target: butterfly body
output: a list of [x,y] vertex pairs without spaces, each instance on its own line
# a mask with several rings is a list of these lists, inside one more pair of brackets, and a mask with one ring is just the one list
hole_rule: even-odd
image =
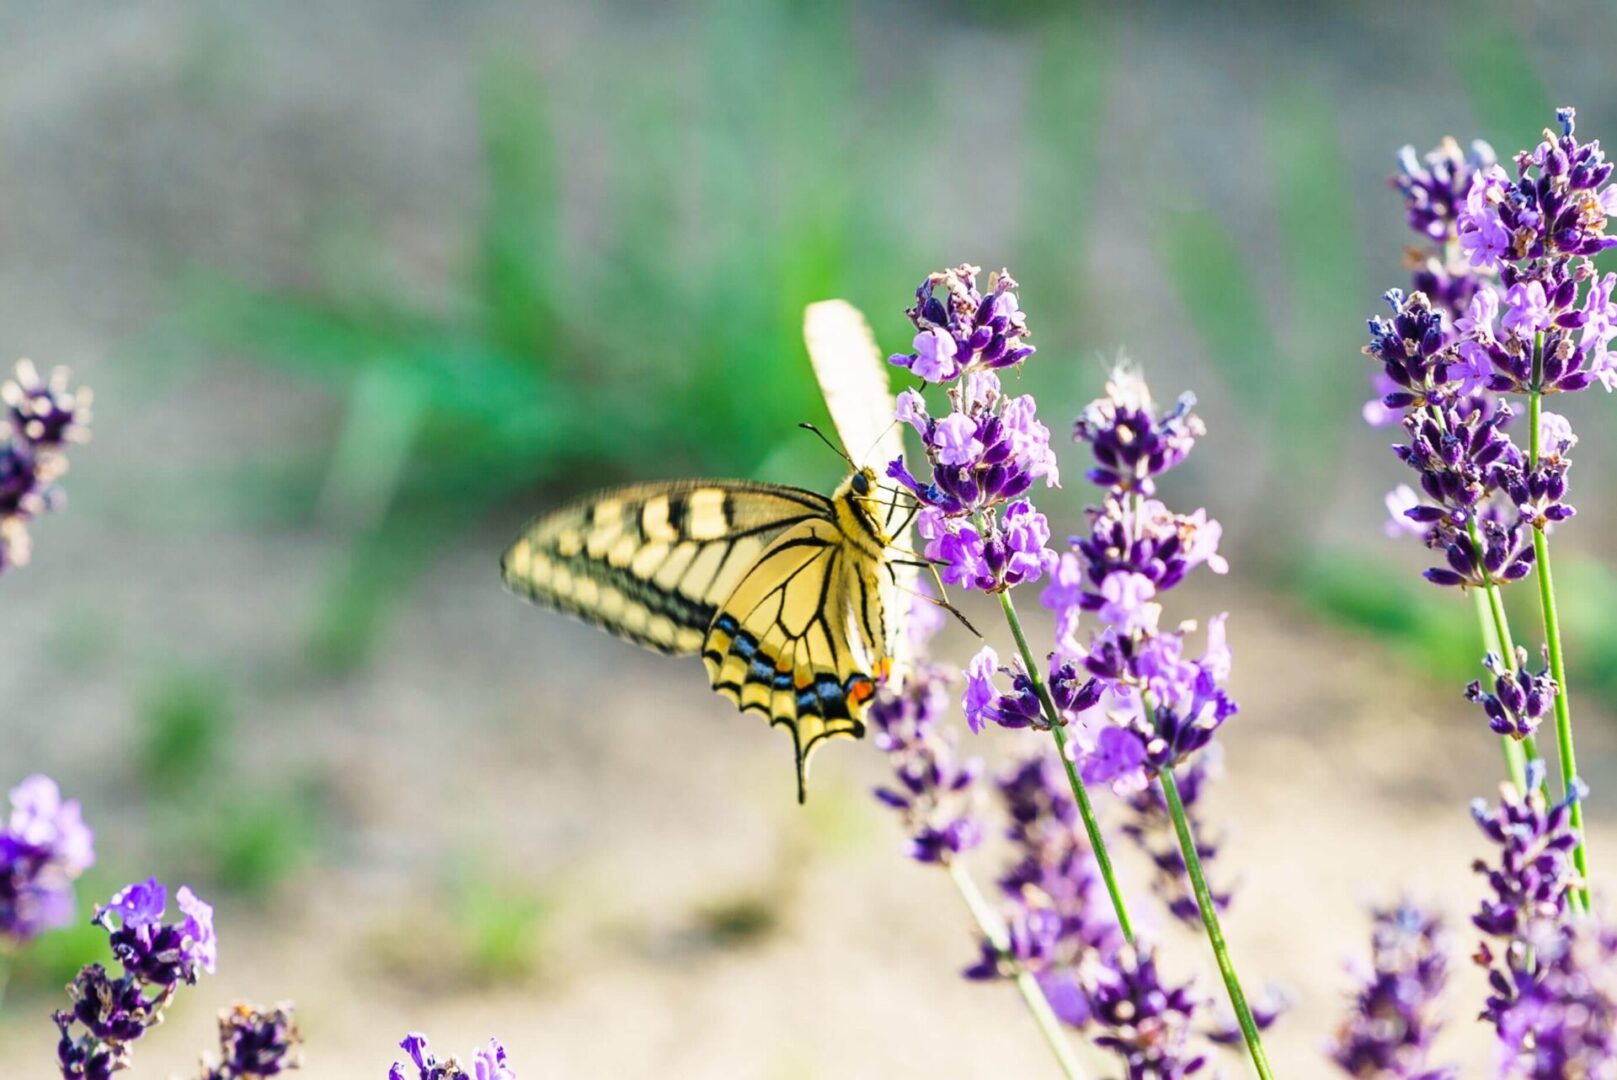
[[[896,613],[913,572],[893,558],[904,531],[892,492],[879,492],[876,471],[868,465],[855,468],[829,497],[794,487],[739,481],[687,480],[634,485],[592,495],[532,521],[502,558],[502,577],[510,591],[651,649],[674,655],[700,654],[714,690],[740,708],[787,728],[794,738],[799,800],[804,799],[808,758],[817,745],[833,736],[861,737],[866,709],[899,646]],[[855,357],[838,356],[865,377],[873,371],[887,400],[884,374],[872,343]],[[862,320],[844,304],[833,310],[810,308],[810,352],[815,352],[814,314]],[[877,430],[872,454],[902,453],[895,433]]]

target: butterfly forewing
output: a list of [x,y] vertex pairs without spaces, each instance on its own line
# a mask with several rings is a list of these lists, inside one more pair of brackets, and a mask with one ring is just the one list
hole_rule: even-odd
[[502,572],[507,588],[538,603],[569,613],[638,644],[675,655],[697,653],[720,606],[779,534],[808,520],[828,518],[831,502],[818,494],[791,488],[730,481],[677,481],[632,486],[601,493],[542,517],[530,524],[503,557]]

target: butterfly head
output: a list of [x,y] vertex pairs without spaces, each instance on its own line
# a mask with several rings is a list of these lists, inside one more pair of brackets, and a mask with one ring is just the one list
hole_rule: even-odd
[[880,490],[875,471],[868,466],[854,470],[838,488],[833,496],[839,522],[845,534],[866,547],[874,546],[878,553],[891,542],[884,525],[890,494]]

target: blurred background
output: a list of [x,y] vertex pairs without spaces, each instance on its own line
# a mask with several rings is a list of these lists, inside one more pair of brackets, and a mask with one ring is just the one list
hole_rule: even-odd
[[[1284,1075],[1324,1075],[1316,1050],[1343,1003],[1343,959],[1366,952],[1362,904],[1409,893],[1445,905],[1458,931],[1450,1056],[1482,1069],[1464,918],[1476,895],[1466,800],[1498,782],[1497,745],[1460,693],[1479,652],[1470,603],[1419,583],[1423,552],[1383,538],[1381,493],[1405,477],[1358,413],[1369,393],[1362,321],[1405,276],[1402,205],[1384,183],[1400,144],[1484,136],[1508,157],[1571,102],[1587,135],[1617,133],[1608,8],[1595,3],[1245,6],[1236,14],[1168,4],[730,3],[155,2],[138,5],[12,2],[0,7],[0,355],[68,365],[97,392],[93,444],[74,453],[67,510],[37,523],[34,564],[1,580],[0,786],[45,770],[83,801],[101,852],[81,902],[154,872],[218,903],[222,972],[182,998],[136,1058],[144,1076],[187,1069],[229,999],[297,999],[313,1076],[383,1076],[402,1032],[422,1027],[446,1050],[500,1034],[524,1077],[1040,1075],[1048,1066],[1013,993],[957,979],[975,949],[948,883],[900,858],[897,827],[867,795],[883,764],[869,745],[838,744],[820,756],[808,809],[794,805],[787,742],[712,699],[697,665],[649,656],[502,594],[497,554],[528,515],[571,494],[631,478],[745,475],[830,489],[838,464],[794,424],[823,418],[798,334],[805,303],[842,295],[868,312],[885,352],[908,347],[904,309],[925,272],[962,261],[1013,269],[1040,351],[1021,379],[1058,435],[1126,349],[1165,400],[1193,388],[1210,435],[1165,488],[1169,502],[1222,518],[1233,573],[1183,590],[1174,617],[1230,610],[1241,716],[1227,728],[1226,781],[1209,797],[1212,820],[1229,822],[1218,874],[1241,885],[1227,925],[1243,975],[1302,995],[1271,1041]],[[1579,432],[1580,517],[1557,543],[1596,863],[1612,852],[1617,636],[1611,403],[1597,391],[1565,406]],[[86,929],[50,935],[27,953],[0,1019],[0,1075],[47,1078],[62,984],[99,946]],[[1216,988],[1204,943],[1157,918],[1174,970]],[[1072,448],[1066,489],[1040,500],[1059,533],[1077,529],[1087,492]],[[1536,638],[1533,598],[1519,589],[1518,638]],[[1029,745],[1005,733],[981,742],[1000,761]]]

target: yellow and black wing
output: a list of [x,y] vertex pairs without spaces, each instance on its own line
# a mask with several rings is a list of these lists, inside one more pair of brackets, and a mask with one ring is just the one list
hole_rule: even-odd
[[542,605],[571,614],[630,641],[668,654],[698,653],[721,606],[782,533],[812,521],[829,521],[832,503],[819,494],[788,487],[733,481],[688,480],[636,485],[599,493],[539,518],[528,525],[502,558],[502,576],[508,589]]
[[813,518],[781,534],[745,576],[718,611],[701,652],[715,690],[745,711],[757,712],[792,732],[796,757],[799,802],[805,797],[808,757],[821,742],[833,736],[862,737],[864,712],[886,663],[885,610],[878,575],[889,571],[865,549],[848,538],[833,520]]

